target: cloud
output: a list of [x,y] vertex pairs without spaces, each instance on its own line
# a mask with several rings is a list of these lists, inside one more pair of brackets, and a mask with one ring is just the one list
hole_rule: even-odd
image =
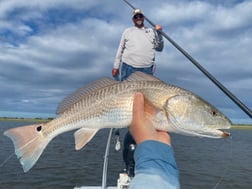
[[[78,0],[74,1],[58,0],[33,1],[21,0],[6,0],[0,2],[0,80],[1,94],[0,111],[13,111],[47,113],[53,114],[58,104],[63,98],[82,85],[102,76],[110,76],[111,70],[121,34],[125,28],[132,25],[131,18],[131,9],[122,1]],[[252,108],[252,89],[250,85],[252,81],[252,64],[251,59],[252,39],[251,32],[252,28],[250,8],[252,4],[250,0],[244,1],[187,1],[161,0],[158,4],[153,1],[136,1],[132,2],[135,6],[143,9],[147,17],[156,23],[161,24],[165,32],[196,59],[204,67],[249,107]],[[181,86],[198,94],[219,108],[235,122],[250,122],[251,120],[194,66],[173,47],[169,42],[165,40],[165,50],[161,53],[157,53],[157,70],[156,75],[166,82]]]

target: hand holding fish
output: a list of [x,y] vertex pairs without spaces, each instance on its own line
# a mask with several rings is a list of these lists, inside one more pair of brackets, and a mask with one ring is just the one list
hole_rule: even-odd
[[145,100],[144,95],[141,93],[137,92],[134,97],[133,104],[133,113],[131,127],[130,125],[129,129],[137,144],[137,146],[134,154],[135,166],[135,175],[132,180],[130,184],[130,189],[136,189],[140,186],[147,189],[158,188],[167,188],[178,189],[180,188],[179,177],[179,171],[177,167],[175,157],[173,151],[171,147],[171,139],[169,134],[164,131],[160,131],[155,128],[156,123],[152,121],[149,117],[156,116],[157,111],[158,112],[156,107],[148,103],[148,100]]
[[151,120],[147,118],[154,112],[155,112],[155,107],[151,106],[146,106],[144,103],[144,97],[142,93],[136,93],[134,98],[133,109],[133,117],[131,126],[129,128],[130,132],[134,138],[137,144],[147,140],[153,140],[157,141],[162,142],[170,146],[171,146],[171,140],[169,135],[167,132],[156,130],[155,127],[151,121]]

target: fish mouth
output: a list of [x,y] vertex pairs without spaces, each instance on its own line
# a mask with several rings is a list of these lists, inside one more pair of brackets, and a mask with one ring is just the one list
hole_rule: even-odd
[[231,134],[231,133],[228,132],[220,129],[218,130],[222,132],[222,136],[221,134],[222,138],[226,138],[232,135]]

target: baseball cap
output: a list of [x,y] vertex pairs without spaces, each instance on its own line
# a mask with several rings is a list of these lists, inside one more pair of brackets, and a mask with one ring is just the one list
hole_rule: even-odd
[[143,11],[140,9],[135,9],[132,14],[132,19],[135,15],[140,14],[144,15]]

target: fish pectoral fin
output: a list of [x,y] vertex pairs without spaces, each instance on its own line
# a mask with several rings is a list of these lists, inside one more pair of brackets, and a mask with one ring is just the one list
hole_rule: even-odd
[[82,148],[92,139],[99,129],[82,128],[78,130],[74,133],[75,141],[75,148],[76,150],[80,150]]

